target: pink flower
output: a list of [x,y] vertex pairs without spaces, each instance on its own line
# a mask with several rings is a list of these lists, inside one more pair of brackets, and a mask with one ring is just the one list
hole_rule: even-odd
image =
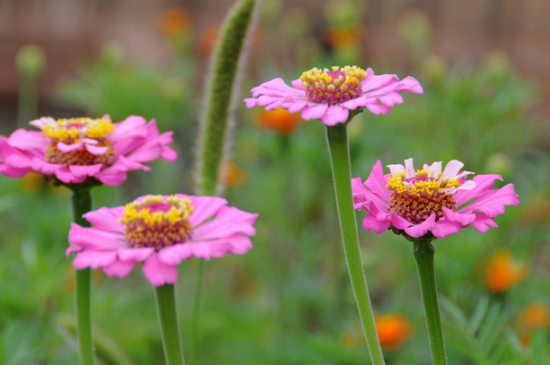
[[167,146],[172,142],[172,131],[160,135],[154,119],[148,125],[144,117],[132,116],[121,122],[113,124],[108,115],[100,119],[78,118],[56,120],[50,117],[43,117],[29,123],[42,132],[18,129],[8,138],[0,135],[0,174],[14,178],[21,177],[32,171],[46,175],[52,175],[63,183],[80,184],[90,177],[108,185],[119,185],[127,179],[127,171],[138,170],[147,171],[151,169],[141,163],[150,162],[160,157],[168,161],[174,161],[177,157],[177,153]]
[[292,81],[293,88],[288,86],[281,78],[277,78],[252,89],[253,98],[245,99],[246,106],[250,108],[262,105],[267,110],[285,109],[292,113],[300,112],[303,120],[320,119],[327,126],[347,122],[350,110],[366,108],[374,114],[389,114],[393,105],[403,103],[403,98],[399,93],[405,91],[419,94],[423,93],[423,89],[417,80],[410,76],[400,81],[396,75],[387,74],[375,75],[372,69],[363,70],[355,66],[347,66],[343,68],[333,67],[331,71],[327,69],[321,70],[315,68],[302,74],[300,79]]
[[503,180],[500,175],[479,175],[470,180],[466,180],[467,176],[474,173],[465,171],[460,172],[464,164],[456,160],[450,161],[442,172],[442,162],[435,162],[431,165],[424,165],[422,170],[414,170],[413,159],[407,159],[404,165],[387,165],[392,173],[384,175],[381,162],[375,164],[364,186],[360,177],[352,179],[352,189],[356,209],[366,210],[369,214],[363,219],[363,227],[378,234],[392,227],[416,238],[421,237],[430,232],[437,238],[442,238],[458,232],[462,228],[466,228],[471,224],[479,232],[486,233],[490,227],[497,228],[494,218],[504,213],[506,205],[519,205],[519,197],[514,191],[514,184],[509,184],[500,189],[492,189],[495,179]]
[[102,268],[106,275],[122,277],[126,276],[137,262],[144,262],[143,271],[148,280],[156,287],[166,284],[174,284],[178,278],[177,265],[193,256],[206,259],[222,257],[227,254],[244,254],[253,247],[249,237],[255,235],[254,223],[258,215],[245,212],[233,207],[228,207],[226,199],[214,197],[188,196],[179,194],[170,196],[152,195],[141,197],[124,207],[104,208],[84,214],[84,218],[95,227],[85,228],[73,223],[69,232],[69,246],[67,253],[75,252],[76,256],[73,262],[74,269],[81,269],[89,267],[93,269]]

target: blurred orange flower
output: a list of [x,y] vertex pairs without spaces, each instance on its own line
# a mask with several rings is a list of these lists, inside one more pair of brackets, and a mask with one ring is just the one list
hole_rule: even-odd
[[396,350],[407,340],[411,337],[412,333],[410,322],[402,315],[395,313],[389,313],[377,318],[376,319],[376,327],[381,346],[387,350]]
[[34,172],[30,172],[22,177],[19,181],[19,186],[23,191],[31,193],[35,193],[39,191],[42,187],[45,181],[43,175]]
[[346,26],[330,26],[325,29],[324,37],[327,44],[333,47],[341,47],[357,45],[363,40],[366,32],[366,29],[364,25],[360,23],[356,23]]
[[542,302],[534,302],[519,311],[516,317],[516,326],[521,342],[525,345],[530,344],[532,332],[538,329],[550,329],[550,313],[547,307]]
[[171,35],[179,33],[183,33],[189,30],[191,26],[191,16],[189,12],[182,8],[170,8],[160,12],[158,18],[161,29],[164,33]]
[[528,275],[529,271],[527,266],[523,263],[515,263],[512,259],[510,251],[506,249],[502,248],[497,250],[489,262],[485,271],[486,277],[486,285],[489,290],[494,293],[501,293],[510,289],[517,283],[525,279]]
[[234,187],[242,186],[247,182],[248,178],[248,174],[245,169],[238,166],[231,160],[228,164],[225,174],[225,181],[224,179],[226,189],[230,189]]
[[288,135],[294,132],[302,120],[298,112],[293,114],[282,108],[277,109],[272,111],[262,111],[258,119],[258,124],[264,128],[273,130],[283,135]]

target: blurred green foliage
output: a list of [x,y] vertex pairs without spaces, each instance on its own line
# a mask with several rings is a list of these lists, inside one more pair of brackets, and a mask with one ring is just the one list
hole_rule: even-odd
[[[538,299],[550,307],[548,228],[550,221],[550,159],[547,152],[548,133],[529,111],[539,95],[534,84],[518,75],[503,56],[493,53],[481,67],[449,66],[437,55],[424,59],[418,71],[411,73],[423,83],[425,95],[405,95],[405,104],[395,106],[389,116],[374,116],[367,112],[358,115],[349,127],[353,175],[366,179],[377,158],[386,166],[413,157],[417,164],[458,159],[466,163],[465,169],[481,174],[502,173],[506,183],[514,183],[522,203],[495,219],[500,227],[482,235],[470,227],[448,238],[435,241],[437,285],[444,299],[443,311],[449,360],[453,364],[543,364],[548,357],[548,331],[537,332],[528,345],[518,341],[515,317],[522,308]],[[197,364],[340,365],[366,363],[367,355],[346,270],[338,229],[324,126],[318,121],[305,122],[293,135],[283,136],[257,128],[258,110],[243,109],[234,145],[234,162],[247,171],[246,183],[227,191],[229,204],[259,214],[254,249],[242,257],[230,256],[207,263]],[[69,192],[29,177],[17,180],[0,178],[0,230],[2,234],[0,265],[0,363],[8,365],[39,364],[74,365],[78,360],[70,320],[73,313],[71,261],[64,257],[71,218]],[[117,122],[134,113],[158,120],[161,131],[174,130],[180,159],[174,165],[161,160],[152,164],[152,172],[133,173],[122,187],[102,187],[93,189],[94,207],[122,205],[142,194],[192,193],[190,172],[197,111],[197,60],[178,58],[174,66],[162,70],[124,61],[113,46],[106,49],[100,60],[83,63],[78,79],[66,80],[59,88],[60,97],[96,117],[108,112]],[[136,365],[163,364],[163,356],[153,290],[137,266],[128,277],[107,279],[100,271],[94,274],[93,317],[95,326],[103,333],[98,349],[100,364],[123,364],[111,354],[121,351]],[[375,310],[380,313],[399,312],[410,320],[414,329],[409,341],[395,351],[385,351],[388,365],[428,364],[430,357],[412,249],[407,241],[389,232],[379,235],[360,229],[364,263]],[[501,295],[489,294],[484,283],[485,262],[498,247],[508,247],[517,261],[528,263],[531,277]],[[188,349],[197,259],[180,264],[177,292],[184,349]],[[311,65],[280,69],[268,56],[256,59],[251,68],[259,73],[247,86],[284,74],[287,83]],[[317,67],[333,66],[332,54],[325,54]],[[392,71],[388,65],[374,68],[377,73]]]

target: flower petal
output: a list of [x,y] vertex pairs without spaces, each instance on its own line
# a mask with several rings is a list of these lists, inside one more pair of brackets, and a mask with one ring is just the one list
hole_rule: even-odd
[[189,221],[193,227],[197,227],[199,225],[207,219],[215,215],[221,208],[227,204],[227,200],[218,197],[196,196],[188,196],[177,194],[178,197],[188,198],[193,206],[193,211],[189,217]]
[[383,171],[382,163],[379,159],[374,166],[366,182],[365,181],[365,186],[372,192],[383,199],[387,202],[389,202],[391,195],[390,191],[386,187],[388,183]]
[[84,218],[98,229],[105,231],[123,233],[125,230],[125,225],[119,222],[119,219],[122,218],[124,207],[119,207],[111,208],[103,207],[97,210],[91,211],[83,215]]
[[476,220],[472,225],[476,230],[482,233],[487,233],[490,227],[494,228],[498,228],[498,226],[494,221],[494,219],[482,213],[480,214],[476,214]]
[[347,121],[349,114],[349,110],[336,104],[334,105],[330,105],[327,110],[325,114],[321,117],[321,121],[328,126],[333,126],[339,123],[343,123]]
[[453,222],[445,219],[442,219],[436,222],[435,226],[430,229],[434,236],[438,238],[443,238],[453,234],[457,233],[463,228],[461,224],[457,222]]
[[435,223],[435,215],[433,212],[425,221],[417,225],[413,225],[409,228],[405,228],[405,232],[412,237],[418,238],[423,236],[430,230],[434,227]]
[[120,277],[124,277],[128,275],[134,267],[135,263],[131,261],[125,262],[121,261],[117,259],[112,264],[104,266],[103,269],[104,273],[109,277],[114,277],[112,276]]
[[78,165],[69,165],[69,170],[74,176],[78,178],[83,177],[89,177],[93,176],[100,171],[103,166],[101,163],[100,164],[92,165],[76,166]]
[[82,142],[75,143],[70,145],[68,145],[62,142],[58,142],[60,143],[57,143],[57,148],[61,151],[65,153],[67,153],[73,151],[82,151],[84,148],[84,143]]
[[111,251],[85,250],[77,253],[73,263],[74,268],[80,270],[89,267],[93,269],[110,265],[116,260],[116,251]]
[[69,244],[73,248],[72,253],[75,250],[89,249],[100,250],[115,250],[122,247],[126,247],[123,234],[119,233],[105,231],[97,228],[89,227],[82,227],[76,223],[72,223],[71,226],[68,237]]
[[478,197],[486,191],[492,188],[496,179],[501,180],[503,178],[499,175],[478,175],[473,178],[473,180],[476,184],[476,188],[469,190],[461,190],[453,195],[458,208],[472,199]]
[[308,105],[304,107],[301,111],[301,115],[302,119],[306,120],[319,119],[324,116],[327,111],[329,105],[325,104],[318,104],[314,104]]
[[143,271],[146,277],[153,286],[158,287],[162,286],[166,284],[175,284],[177,280],[178,276],[177,266],[167,265],[160,261],[157,253],[153,253],[145,262],[143,266]]
[[127,262],[142,262],[146,260],[156,249],[148,247],[136,248],[132,248],[122,247],[117,250],[117,255],[120,261]]
[[87,151],[94,155],[101,155],[105,154],[108,150],[108,147],[98,147],[91,144],[85,144],[85,147]]
[[219,210],[214,219],[210,220],[195,228],[191,239],[193,242],[214,239],[226,238],[234,235],[238,233],[242,233],[248,235],[255,235],[256,232],[253,226],[258,215],[242,211],[233,207],[222,206]]
[[50,143],[49,138],[45,137],[39,132],[32,131],[28,131],[24,129],[18,129],[14,131],[8,139],[10,146],[23,150],[41,149],[45,149]]

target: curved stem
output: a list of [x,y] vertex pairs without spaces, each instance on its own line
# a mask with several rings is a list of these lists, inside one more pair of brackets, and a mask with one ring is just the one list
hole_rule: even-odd
[[[82,270],[75,270],[75,293],[76,319],[77,326],[76,328],[80,356],[81,365],[94,365],[92,338],[91,317],[91,272],[90,267]],[[90,191],[90,187],[82,187],[72,186],[72,201],[74,218],[74,222],[85,227],[91,226],[88,221],[81,216],[90,211],[92,206]]]
[[431,243],[432,239],[416,239],[412,238],[414,246],[413,252],[417,263],[417,268],[427,327],[433,364],[436,365],[446,365],[447,361],[440,313],[434,268],[434,263],[435,249]]
[[174,285],[170,284],[167,284],[156,288],[156,299],[161,329],[164,351],[167,365],[183,365],[185,364],[181,342],[180,338],[179,325],[176,308]]
[[327,140],[330,154],[338,213],[346,260],[351,281],[371,359],[374,365],[385,364],[376,329],[369,296],[367,284],[363,269],[358,240],[356,220],[353,204],[351,185],[351,172],[346,124],[338,124],[327,128]]

